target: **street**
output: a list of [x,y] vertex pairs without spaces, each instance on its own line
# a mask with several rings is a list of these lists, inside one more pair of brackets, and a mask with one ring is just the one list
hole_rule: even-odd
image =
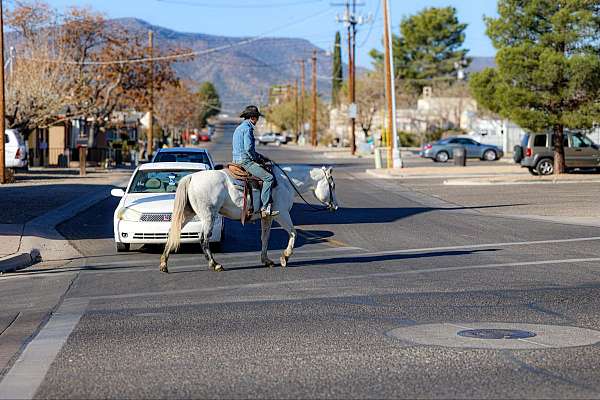
[[[600,228],[531,220],[482,212],[475,198],[464,208],[392,180],[377,179],[364,172],[373,161],[358,159],[327,159],[325,163],[333,166],[340,209],[335,213],[315,213],[297,199],[292,215],[300,234],[288,268],[265,269],[260,265],[260,225],[226,221],[223,251],[215,255],[227,270],[221,274],[209,270],[199,246],[189,245],[172,256],[169,275],[158,272],[160,248],[146,247],[124,254],[115,254],[111,218],[119,199],[107,198],[56,228],[84,256],[62,266],[41,264],[20,272],[0,277],[0,285],[13,301],[28,301],[23,292],[39,286],[54,294],[57,307],[0,380],[0,398],[74,398],[600,398],[600,320],[600,256],[597,251]],[[257,149],[277,162],[322,165],[324,157],[305,148],[268,146]],[[536,335],[521,339],[465,339],[455,331],[493,328],[525,330]],[[217,163],[229,162],[233,125],[222,125],[208,147]],[[277,260],[288,239],[284,231],[277,227],[271,236],[270,257]],[[499,210],[519,204],[514,197],[505,196],[484,207]]]

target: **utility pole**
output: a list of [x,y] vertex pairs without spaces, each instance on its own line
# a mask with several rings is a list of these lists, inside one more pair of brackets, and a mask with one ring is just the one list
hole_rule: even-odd
[[149,90],[149,112],[148,110],[149,118],[148,126],[147,143],[147,158],[151,159],[153,152],[153,126],[153,117],[154,101],[153,97],[154,87],[154,61],[152,60],[153,56],[153,32],[149,30],[148,34],[149,42],[149,48],[150,68],[149,75],[150,73]]
[[387,128],[388,134],[391,139],[392,145],[388,147],[388,160],[392,159],[392,168],[402,168],[402,160],[400,156],[396,122],[395,86],[394,77],[393,55],[392,50],[392,35],[390,19],[389,5],[388,0],[382,0],[383,4],[384,24],[384,38],[385,56],[384,60],[385,68],[385,75],[387,106],[388,110],[387,114],[388,120]]
[[313,50],[312,61],[312,112],[311,135],[311,142],[313,146],[317,147],[317,55],[316,50]]
[[[350,107],[354,107],[355,102],[354,93],[355,93],[354,86],[355,83],[354,78],[355,78],[354,71],[354,56],[353,47],[354,37],[355,31],[351,22],[348,25],[348,37],[349,81],[349,99]],[[351,116],[350,121],[350,146],[351,154],[354,155],[356,151],[355,122],[355,118],[350,110]],[[350,16],[350,7],[349,2],[346,2],[346,15]]]
[[352,6],[350,0],[346,0],[344,4],[331,4],[335,6],[345,6],[345,12],[343,16],[337,16],[337,21],[342,22],[347,26],[348,36],[348,45],[349,85],[348,84],[350,105],[348,111],[350,119],[350,138],[351,154],[354,155],[356,151],[356,115],[357,115],[355,79],[356,66],[356,35],[357,31],[356,26],[370,22],[373,16],[365,17],[356,15],[356,7],[359,5],[364,5],[364,3],[358,4],[356,0],[352,0]]
[[4,42],[3,19],[3,14],[2,3],[0,0],[0,60],[2,60],[2,68],[0,68],[0,184],[4,184],[7,183],[7,179],[5,165],[5,114],[4,81]]
[[299,128],[299,108],[298,87],[298,80],[296,77],[294,87],[295,110],[295,122],[294,129],[295,129],[294,136],[296,144],[298,142]]
[[305,140],[305,130],[304,126],[305,122],[305,117],[304,113],[305,107],[305,59],[300,60],[301,66],[301,93],[300,98],[301,96],[300,113],[300,123],[301,125],[300,130],[303,137]]

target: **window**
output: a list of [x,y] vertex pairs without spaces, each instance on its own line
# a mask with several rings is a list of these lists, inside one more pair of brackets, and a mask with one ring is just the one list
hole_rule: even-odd
[[9,137],[7,134],[4,134],[4,143],[6,144],[10,142]]
[[525,148],[529,146],[528,145],[530,135],[528,134],[524,134],[522,139],[521,142],[521,147]]
[[576,135],[572,135],[572,147],[577,148],[585,148],[592,147],[592,143],[590,139],[585,136],[577,134]]
[[533,146],[536,147],[546,147],[547,145],[547,135],[543,134],[544,135],[535,135],[534,140]]
[[202,163],[211,166],[208,156],[205,152],[159,152],[156,157],[155,162],[181,162]]
[[176,192],[178,182],[184,177],[195,172],[199,172],[196,170],[186,170],[168,171],[164,170],[144,171],[140,170],[134,178],[128,193],[172,193]]

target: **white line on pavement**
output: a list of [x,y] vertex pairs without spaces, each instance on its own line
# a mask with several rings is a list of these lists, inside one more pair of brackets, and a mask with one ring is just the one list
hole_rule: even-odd
[[[520,267],[575,263],[590,262],[600,262],[600,258],[574,258],[572,259],[521,262],[487,264],[453,267],[448,267],[434,268],[363,274],[328,277],[324,277],[313,279],[290,280],[274,282],[266,282],[236,285],[189,289],[175,290],[159,292],[149,292],[113,295],[82,297],[83,298],[92,300],[113,299],[123,299],[132,298],[187,294],[228,290],[263,288],[283,286],[294,284],[317,284],[325,282],[336,281],[362,279],[369,279],[381,277],[388,277],[404,275],[410,275],[440,272],[446,272],[470,270],[503,268],[508,267]],[[191,267],[189,266],[180,266],[180,268]]]
[[42,382],[53,361],[86,310],[89,300],[78,298],[66,299],[38,334],[27,346],[17,361],[0,382],[0,399],[32,399]]

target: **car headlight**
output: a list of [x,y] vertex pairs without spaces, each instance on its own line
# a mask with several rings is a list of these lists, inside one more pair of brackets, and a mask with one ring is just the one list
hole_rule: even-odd
[[124,207],[119,210],[117,214],[117,218],[120,220],[129,221],[133,221],[135,222],[140,220],[142,213],[141,213],[130,208]]

